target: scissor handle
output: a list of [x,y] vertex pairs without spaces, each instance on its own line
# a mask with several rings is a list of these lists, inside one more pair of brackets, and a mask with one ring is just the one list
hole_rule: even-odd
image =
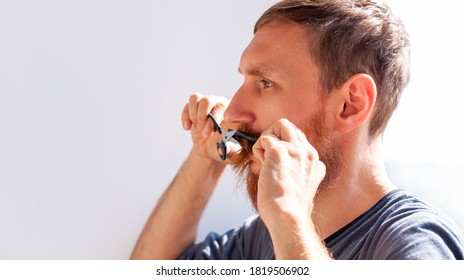
[[[220,141],[222,142],[217,142],[216,145],[218,150],[218,154],[223,161],[226,160],[227,154],[227,147],[224,141]],[[219,148],[222,151],[220,152],[219,153]]]
[[211,113],[210,114],[209,112],[208,117],[212,120],[214,128],[214,132],[218,132],[219,134],[223,134],[223,132],[219,124]]

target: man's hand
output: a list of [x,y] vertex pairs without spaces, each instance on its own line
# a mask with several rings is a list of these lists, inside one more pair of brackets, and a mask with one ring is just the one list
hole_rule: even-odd
[[270,128],[264,132],[253,147],[253,153],[259,162],[258,200],[257,202],[258,210],[262,219],[270,231],[277,258],[291,259],[328,257],[325,249],[321,244],[311,219],[311,214],[313,207],[313,201],[318,187],[325,175],[325,166],[319,159],[318,153],[308,141],[304,133],[286,119],[281,119]]
[[281,119],[271,127],[263,133],[256,143],[253,148],[253,152],[256,158],[260,161],[261,165],[259,176],[258,191],[258,208],[262,218],[267,218],[267,212],[270,216],[277,211],[279,212],[283,211],[303,215],[307,218],[312,210],[314,196],[320,183],[325,175],[325,166],[319,159],[318,153],[315,149],[308,141],[304,133],[286,119]]
[[222,162],[218,154],[216,146],[216,142],[221,141],[221,136],[214,132],[214,127],[212,121],[208,119],[208,114],[212,113],[220,124],[223,119],[223,115],[230,101],[224,97],[212,96],[205,96],[195,93],[190,96],[189,102],[185,106],[182,113],[182,124],[184,129],[190,130],[193,143],[193,148],[192,152],[205,159],[211,159]]

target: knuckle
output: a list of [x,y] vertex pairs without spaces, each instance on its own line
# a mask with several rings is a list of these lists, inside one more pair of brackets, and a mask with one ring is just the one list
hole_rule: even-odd
[[302,151],[303,151],[302,147],[299,145],[295,146],[293,146],[290,148],[288,150],[289,155],[293,158],[298,158],[296,159],[304,158]]
[[308,152],[307,157],[311,162],[318,162],[319,160],[319,155],[316,153],[309,153]]
[[311,144],[307,143],[306,146],[306,153],[309,160],[314,161],[319,161],[319,155],[317,151]]

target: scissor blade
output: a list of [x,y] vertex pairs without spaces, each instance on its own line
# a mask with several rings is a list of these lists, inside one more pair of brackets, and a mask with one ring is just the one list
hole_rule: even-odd
[[246,134],[240,131],[235,131],[235,132],[233,136],[237,141],[244,140],[248,141],[248,142],[251,148],[254,145],[257,140],[257,138],[253,136]]
[[224,135],[223,138],[223,142],[227,143],[228,142],[238,143],[238,142],[235,138],[234,140],[234,136],[236,132],[235,130],[229,129],[230,130],[222,135]]

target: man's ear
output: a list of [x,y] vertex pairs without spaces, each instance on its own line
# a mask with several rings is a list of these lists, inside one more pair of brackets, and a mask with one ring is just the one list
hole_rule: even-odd
[[372,77],[366,74],[357,74],[351,77],[338,89],[339,98],[337,98],[336,110],[337,114],[335,124],[337,130],[346,133],[350,132],[350,131],[359,127],[367,121],[374,108],[377,95],[377,89],[374,81]]

